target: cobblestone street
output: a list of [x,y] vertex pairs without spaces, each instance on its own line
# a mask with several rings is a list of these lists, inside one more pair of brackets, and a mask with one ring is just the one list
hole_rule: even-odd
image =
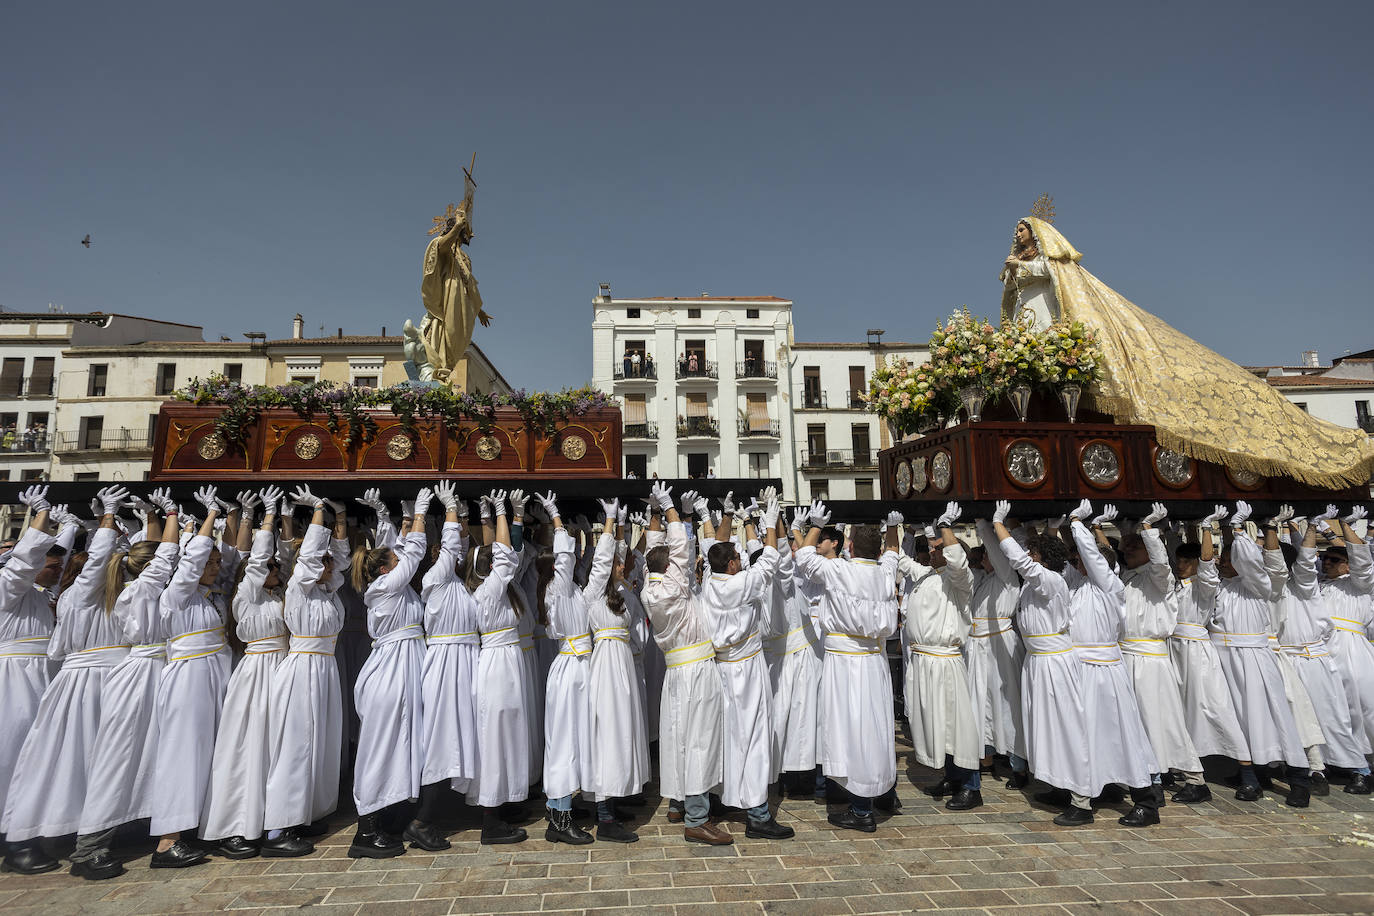
[[[1121,810],[1100,809],[1096,824],[1086,828],[1059,828],[1050,823],[1053,813],[1028,807],[1027,797],[985,779],[985,807],[969,813],[951,813],[920,793],[904,776],[899,787],[906,808],[871,836],[835,830],[825,822],[825,807],[806,801],[785,801],[778,820],[796,828],[796,838],[782,843],[746,840],[742,821],[730,823],[737,845],[714,849],[684,843],[680,828],[666,823],[662,804],[635,822],[641,841],[627,846],[599,843],[577,849],[545,843],[542,820],[527,825],[532,838],[519,846],[481,847],[474,826],[452,834],[453,849],[437,855],[412,850],[398,859],[353,861],[345,856],[353,825],[340,816],[311,858],[223,860],[182,871],[151,871],[146,855],[129,863],[129,873],[118,880],[89,884],[60,871],[36,877],[0,874],[0,906],[6,914],[134,914],[279,912],[306,907],[333,914],[408,914],[645,911],[672,913],[876,913],[939,909],[945,912],[1043,914],[1374,913],[1374,851],[1356,842],[1374,823],[1374,801],[1334,791],[1303,812],[1287,808],[1272,794],[1249,806],[1231,801],[1231,791],[1213,783],[1214,802],[1194,808],[1169,804],[1158,827],[1133,832],[1114,823]],[[932,772],[918,769],[914,777],[922,785],[936,780]]]

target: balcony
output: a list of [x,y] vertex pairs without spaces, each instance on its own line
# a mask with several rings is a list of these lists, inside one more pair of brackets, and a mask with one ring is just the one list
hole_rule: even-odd
[[678,361],[676,369],[676,379],[681,380],[691,380],[695,379],[708,380],[718,380],[718,366],[716,362],[699,360],[695,365],[695,369],[688,361]]
[[771,420],[766,419],[752,421],[741,417],[738,421],[738,435],[742,438],[778,438],[780,434],[780,423],[777,419]]
[[612,378],[614,382],[621,383],[630,382],[628,383],[641,382],[651,384],[657,380],[657,364],[652,364],[635,366],[631,366],[628,374],[625,370],[623,363],[617,363],[612,372]]
[[797,409],[828,409],[828,398],[827,393],[823,391],[817,392],[811,392],[803,391],[796,401]]
[[867,395],[867,390],[860,391],[848,390],[845,393],[845,405],[850,409],[866,410],[868,406],[863,397]]
[[21,431],[17,430],[12,433],[6,431],[0,441],[0,454],[6,455],[27,454],[46,454],[50,446],[50,440],[46,433],[39,435],[26,435]]
[[751,359],[747,359],[736,363],[736,378],[743,380],[777,380],[777,363]]
[[55,451],[59,453],[86,451],[135,451],[152,449],[152,432],[147,429],[122,428],[113,430],[78,432],[60,432],[56,434]]
[[659,434],[658,425],[654,423],[645,422],[643,423],[625,423],[623,429],[623,439],[657,440]]
[[827,470],[868,469],[876,466],[876,454],[871,450],[835,449],[804,449],[800,454],[800,465],[803,470]]
[[50,398],[54,396],[55,390],[55,380],[52,376],[23,378],[13,377],[0,379],[0,399],[35,398]]
[[692,437],[719,438],[719,427],[715,418],[708,416],[696,416],[692,417],[679,417],[677,423],[677,435],[678,439]]

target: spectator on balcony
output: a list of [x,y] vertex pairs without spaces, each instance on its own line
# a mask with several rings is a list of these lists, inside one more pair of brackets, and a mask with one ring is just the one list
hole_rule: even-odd
[[630,356],[631,366],[634,377],[641,377],[641,355],[638,351],[634,351]]
[[758,374],[757,369],[757,361],[754,353],[748,352],[745,359],[745,368],[744,377],[754,377]]
[[11,451],[15,450],[16,436],[15,426],[5,427],[3,437],[0,441],[0,447],[7,451]]
[[632,377],[632,360],[630,351],[627,349],[624,355],[623,362],[623,377],[628,378]]
[[25,429],[23,436],[23,443],[24,451],[34,451],[37,439],[37,431],[32,423]]
[[644,374],[646,378],[652,379],[656,379],[656,367],[653,359],[651,355],[646,353],[644,357]]
[[687,375],[696,375],[699,371],[699,362],[697,352],[688,353],[687,364]]

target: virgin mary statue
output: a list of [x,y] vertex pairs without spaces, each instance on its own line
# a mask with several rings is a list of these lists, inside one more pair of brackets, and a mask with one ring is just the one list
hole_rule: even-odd
[[1051,224],[1034,216],[1018,222],[1016,243],[1004,269],[1003,315],[1046,325],[1050,320],[1079,321],[1097,333],[1103,353],[1104,374],[1088,402],[1120,423],[1154,425],[1159,445],[1198,459],[1267,476],[1285,476],[1312,486],[1334,489],[1367,483],[1374,471],[1374,444],[1363,432],[1313,418],[1247,370],[1208,349],[1132,303],[1080,266],[1081,255]]

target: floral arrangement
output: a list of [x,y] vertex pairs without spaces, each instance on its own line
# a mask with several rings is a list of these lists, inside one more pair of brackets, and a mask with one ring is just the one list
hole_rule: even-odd
[[915,365],[905,358],[888,357],[870,378],[869,390],[863,397],[871,410],[877,413],[902,433],[913,431],[938,420],[942,413],[952,409],[957,400],[951,401],[952,387],[944,384],[929,364]]
[[957,387],[976,385],[988,389],[995,389],[1003,374],[1003,361],[998,330],[984,318],[974,318],[965,308],[952,314],[943,325],[938,326],[930,340],[931,367],[941,381]]
[[1043,382],[1053,385],[1076,384],[1085,385],[1101,377],[1102,367],[1102,352],[1095,333],[1079,321],[1056,323],[1041,335],[1045,353]]
[[483,433],[494,429],[497,407],[515,407],[527,424],[551,436],[565,420],[611,404],[606,394],[589,386],[552,392],[529,393],[523,389],[512,394],[459,392],[443,386],[423,388],[404,384],[383,388],[368,388],[322,381],[271,386],[245,386],[216,374],[205,380],[195,379],[174,394],[175,399],[201,406],[223,406],[215,428],[229,443],[242,443],[263,409],[287,408],[306,419],[322,415],[331,432],[345,431],[344,445],[369,441],[377,432],[377,423],[368,411],[390,409],[407,431],[414,432],[417,418],[438,418],[447,429],[455,429],[465,422],[475,422]]

